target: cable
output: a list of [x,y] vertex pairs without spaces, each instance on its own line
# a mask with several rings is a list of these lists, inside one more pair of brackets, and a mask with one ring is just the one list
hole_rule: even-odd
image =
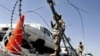
[[70,5],[75,8],[79,15],[81,20],[82,28],[83,40],[84,43],[84,37],[85,39],[84,34],[84,30],[83,19],[81,14],[79,10],[81,10],[87,13],[88,15],[89,13],[79,8],[74,5],[68,0],[67,0]]
[[69,2],[64,4],[68,4],[74,7],[75,7],[80,10],[80,11],[85,12],[85,13],[90,15],[90,13],[85,10],[84,10],[80,8],[79,8],[73,4],[68,0],[66,1]]
[[[0,6],[10,12],[11,12],[13,11],[3,5],[1,3]],[[18,15],[16,13],[13,14]]]
[[9,11],[12,12],[10,9],[1,4],[0,5],[0,6]]
[[67,0],[71,6],[73,6],[75,8],[79,15],[81,20],[82,27],[83,39],[84,44],[85,48],[86,51],[86,47],[84,34],[84,28],[82,16],[80,12],[80,10],[90,15],[87,11],[84,10],[79,8],[74,5],[68,0]]
[[[45,7],[43,6],[40,7],[33,10],[30,10],[32,11],[36,11],[41,9]],[[25,13],[29,13],[30,11],[25,11],[27,12],[23,12]]]
[[46,6],[42,6],[42,7],[37,8],[31,11],[27,11],[23,13],[27,13],[39,10],[45,7]]
[[40,14],[35,11],[38,10],[42,8],[43,8],[45,7],[41,7],[32,11],[28,11],[23,13],[28,13],[32,12],[38,15],[45,23],[49,28],[50,29],[51,29],[47,22],[46,21]]

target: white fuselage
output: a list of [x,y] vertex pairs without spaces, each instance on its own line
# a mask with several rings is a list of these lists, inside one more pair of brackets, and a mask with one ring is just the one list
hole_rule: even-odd
[[[43,45],[49,48],[54,49],[54,43],[53,39],[51,35],[51,32],[46,28],[38,24],[24,24],[24,32],[25,34],[29,34],[27,41],[28,40],[32,42],[36,42],[38,40],[43,40],[44,42],[44,44]],[[0,24],[0,31],[1,31],[5,30],[4,31],[6,30],[2,28],[7,28],[8,27],[9,29],[10,25],[11,24],[6,25],[8,24]],[[16,24],[13,24],[13,30],[16,26]],[[23,39],[25,38],[24,36]],[[41,44],[40,43],[40,45],[41,45]]]
[[28,24],[24,25],[25,34],[26,33],[27,33],[31,36],[29,36],[29,40],[34,41],[38,41],[36,40],[41,39],[45,41],[45,44],[44,45],[53,49],[54,49],[54,43],[52,38],[51,33],[49,30],[44,27],[40,26],[39,24],[35,25],[31,25]]

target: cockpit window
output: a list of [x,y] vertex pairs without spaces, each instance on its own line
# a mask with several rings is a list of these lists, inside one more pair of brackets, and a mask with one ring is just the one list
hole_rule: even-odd
[[6,27],[2,28],[3,31],[7,31],[9,28],[10,27]]
[[44,28],[44,34],[47,34],[49,37],[51,35],[50,31],[48,29]]
[[1,42],[5,34],[4,32],[0,32],[0,40]]

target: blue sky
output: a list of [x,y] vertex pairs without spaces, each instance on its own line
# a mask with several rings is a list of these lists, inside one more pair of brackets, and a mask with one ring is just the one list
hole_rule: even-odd
[[[62,15],[62,18],[65,22],[67,27],[66,28],[66,32],[65,30],[66,35],[70,37],[71,38],[71,42],[74,47],[77,48],[78,42],[83,41],[85,46],[85,52],[89,52],[93,53],[94,56],[100,56],[100,47],[99,49],[100,45],[99,42],[100,44],[100,0],[70,0],[72,4],[73,4],[79,8],[84,10],[87,12],[83,12],[81,9],[80,12],[82,16],[84,28],[84,39],[83,36],[82,29],[82,25],[80,17],[78,13],[75,8],[68,4],[67,0],[54,0],[56,4],[55,9],[56,7],[57,12]],[[53,18],[52,13],[47,3],[46,4],[46,0],[23,0],[22,3],[22,12],[25,16],[25,20],[26,18],[25,22],[28,23],[36,23],[41,24],[47,27],[49,28],[47,29],[50,29],[41,18],[40,16],[39,16],[35,13],[34,12],[30,13],[25,13],[23,12],[30,11],[31,11],[41,7],[44,7],[35,11],[35,12],[39,13],[46,21],[50,27],[50,20],[54,20],[52,18],[52,16]],[[8,9],[12,10],[14,5],[16,1],[17,0],[0,0],[0,23],[6,24],[10,23],[11,16],[11,12],[8,10],[6,8],[10,8]],[[13,23],[17,23],[16,22],[18,19],[18,15],[14,15]],[[15,12],[16,13],[18,14],[18,7],[17,5]],[[3,6],[7,7],[5,8]],[[71,26],[68,26],[69,25]]]

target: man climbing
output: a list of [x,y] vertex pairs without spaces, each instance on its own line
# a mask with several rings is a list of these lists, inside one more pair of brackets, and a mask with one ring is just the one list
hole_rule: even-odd
[[63,34],[65,30],[65,22],[60,18],[58,21],[62,29]]
[[[58,22],[60,27],[61,27],[63,34],[65,30],[65,22],[61,19],[61,15],[56,16],[58,15],[54,16],[54,18],[56,18]],[[57,25],[57,24],[56,23],[56,25]]]
[[[54,50],[55,48],[55,51],[53,55],[50,56],[58,56],[60,51],[60,44],[62,36],[62,35],[64,32],[65,28],[65,24],[63,20],[62,19],[58,19],[59,26],[58,28],[58,23],[57,25],[56,22],[54,25],[52,21],[51,20],[51,25],[53,30],[52,34],[54,39],[55,46]],[[62,32],[59,28],[60,26],[62,30]]]
[[84,47],[82,43],[83,42],[79,42],[78,51],[78,55],[81,56],[82,56],[83,51],[84,49]]
[[60,40],[61,42],[60,32],[58,28],[57,29],[57,24],[53,24],[52,20],[51,22],[51,25],[53,30],[52,34],[54,41],[55,45],[54,50],[55,50],[53,54],[49,55],[52,56],[58,56],[58,55],[60,51]]

